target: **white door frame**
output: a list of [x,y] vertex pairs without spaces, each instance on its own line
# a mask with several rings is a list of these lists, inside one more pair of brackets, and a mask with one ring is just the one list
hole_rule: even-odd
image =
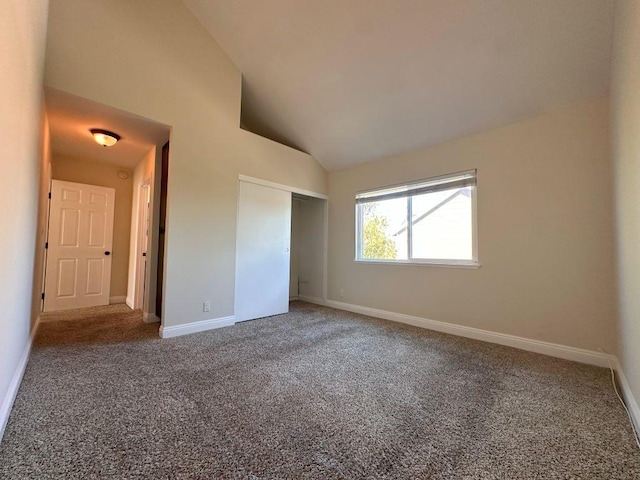
[[47,196],[46,203],[46,219],[44,239],[44,244],[42,247],[44,251],[42,263],[41,293],[40,308],[39,314],[44,313],[44,301],[46,282],[48,251],[48,246],[50,222],[51,197],[52,185],[52,178],[51,169],[49,163],[48,184],[46,195]]
[[146,291],[145,285],[147,278],[147,274],[150,258],[150,230],[151,226],[150,197],[151,189],[150,185],[151,181],[148,179],[138,186],[137,224],[136,231],[136,257],[134,269],[134,278],[135,284],[133,294],[133,307],[136,309],[143,309]]
[[324,194],[291,186],[249,176],[243,174],[239,174],[238,180],[264,186],[270,187],[315,198],[325,200],[324,205],[324,227],[323,250],[323,283],[322,288],[323,296],[319,303],[326,304],[327,300],[327,291],[328,251],[328,196]]

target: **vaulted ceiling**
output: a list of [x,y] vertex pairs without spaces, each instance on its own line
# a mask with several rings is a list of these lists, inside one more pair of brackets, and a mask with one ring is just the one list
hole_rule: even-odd
[[219,43],[243,74],[242,122],[247,129],[310,153],[329,170],[336,170],[521,120],[587,97],[608,94],[614,0],[183,0]]

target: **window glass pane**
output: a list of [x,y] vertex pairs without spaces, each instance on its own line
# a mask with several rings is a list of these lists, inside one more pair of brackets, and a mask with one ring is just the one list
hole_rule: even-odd
[[358,208],[361,210],[362,220],[361,231],[362,248],[361,259],[379,259],[384,260],[407,259],[407,238],[406,234],[407,206],[407,198],[393,199],[359,204]]
[[472,187],[461,188],[419,195],[412,197],[412,258],[421,259],[442,259],[473,260],[472,212],[471,191]]

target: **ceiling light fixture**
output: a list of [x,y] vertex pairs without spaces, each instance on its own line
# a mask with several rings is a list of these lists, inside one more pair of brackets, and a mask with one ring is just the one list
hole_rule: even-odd
[[99,144],[105,147],[109,147],[114,145],[120,140],[120,136],[112,132],[106,130],[98,129],[91,129],[90,131],[93,136],[95,141]]

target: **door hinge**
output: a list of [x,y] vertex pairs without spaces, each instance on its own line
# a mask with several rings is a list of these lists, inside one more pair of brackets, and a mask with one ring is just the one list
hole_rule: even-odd
[[48,242],[45,242],[45,249],[48,249]]
[[48,194],[48,198],[51,199],[52,198],[51,193],[50,191]]
[[44,300],[45,299],[45,295],[44,291],[41,295],[41,299]]

